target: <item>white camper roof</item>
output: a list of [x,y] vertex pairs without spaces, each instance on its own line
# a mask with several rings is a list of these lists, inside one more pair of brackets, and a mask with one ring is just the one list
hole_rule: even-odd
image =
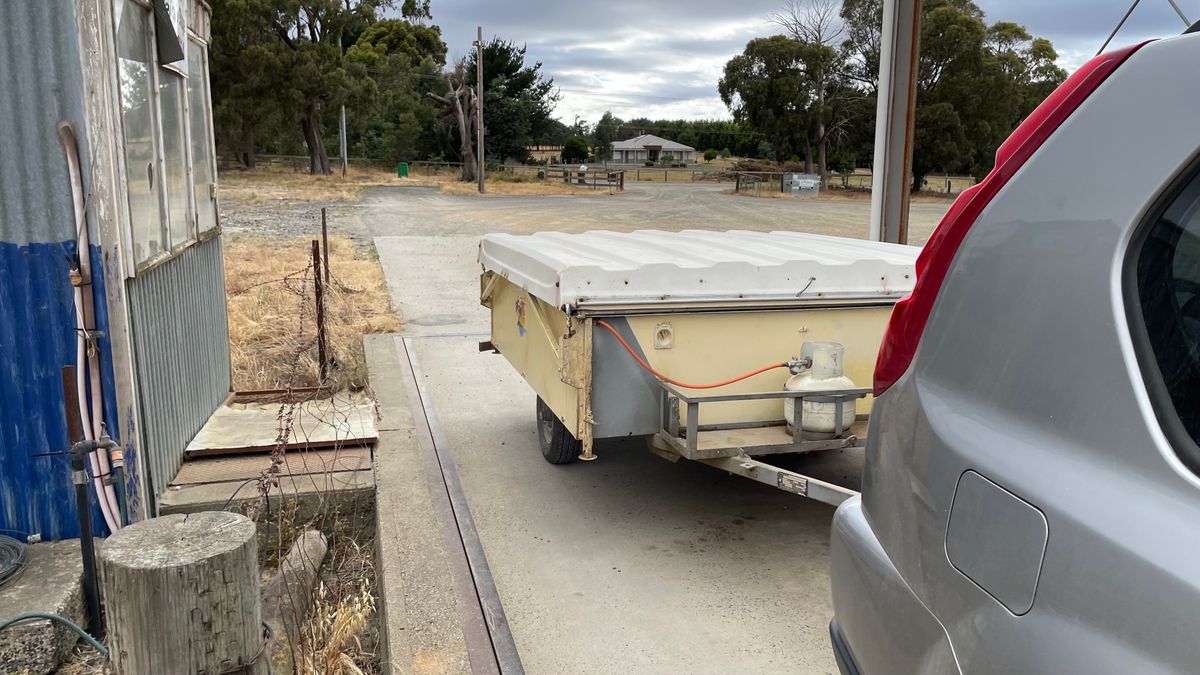
[[543,232],[530,235],[486,234],[480,243],[479,260],[484,270],[494,272],[555,307],[570,309],[626,305],[733,304],[780,301],[801,303],[841,300],[896,300],[913,289],[918,247],[793,232],[711,231],[690,230],[678,232],[647,230],[626,233],[595,231],[578,234]]

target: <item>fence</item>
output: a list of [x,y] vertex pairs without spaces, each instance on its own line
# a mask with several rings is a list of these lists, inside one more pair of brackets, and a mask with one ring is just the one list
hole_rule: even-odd
[[[741,172],[713,167],[701,166],[687,168],[614,166],[611,170],[604,163],[588,164],[590,174],[621,170],[625,181],[671,183],[732,182],[736,185],[742,175],[760,175],[760,182],[773,175],[777,191],[781,172]],[[977,183],[972,176],[926,175],[920,191],[928,193],[956,195]],[[260,154],[255,156],[256,166],[305,174],[309,169],[308,155],[280,155]],[[462,163],[418,160],[407,162],[412,177],[452,177],[461,173]],[[826,187],[863,190],[871,190],[872,174],[855,172],[851,174],[830,174]],[[539,165],[505,164],[488,171],[500,171],[513,176],[537,177],[540,171],[551,169],[559,171],[576,169],[576,165]],[[389,160],[350,157],[349,165],[354,168],[395,172],[396,163]],[[239,166],[234,157],[219,157],[218,163],[221,170]],[[340,156],[330,156],[330,166],[336,170],[340,163]],[[768,188],[761,185],[753,189],[760,191]]]
[[[930,193],[956,195],[975,184],[976,180],[969,176],[954,176],[942,174],[926,176],[920,191]],[[871,174],[854,173],[849,175],[830,175],[829,182],[847,189],[871,190],[872,184],[872,178]]]

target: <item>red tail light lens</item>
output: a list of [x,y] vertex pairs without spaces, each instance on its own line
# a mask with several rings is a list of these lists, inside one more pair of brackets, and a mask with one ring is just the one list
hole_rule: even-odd
[[980,183],[962,192],[945,215],[919,255],[916,265],[917,278],[912,292],[894,306],[880,349],[874,376],[874,396],[882,394],[908,370],[940,289],[953,259],[963,239],[982,211],[1015,173],[1046,140],[1119,65],[1146,42],[1097,56],[1082,66],[1057,88],[1023,121],[997,150],[994,168]]

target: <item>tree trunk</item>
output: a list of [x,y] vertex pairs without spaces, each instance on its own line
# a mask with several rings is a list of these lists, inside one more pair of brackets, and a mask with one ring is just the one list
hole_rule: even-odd
[[317,175],[328,175],[332,173],[329,164],[329,159],[320,135],[319,122],[319,104],[314,102],[309,105],[307,113],[302,122],[302,130],[307,147],[310,160],[310,174]]
[[818,119],[818,173],[822,186],[826,184],[828,179],[827,158],[827,148],[828,142],[825,123],[825,78],[821,77],[818,83],[818,97],[817,101]]
[[[827,149],[828,141],[824,138],[822,133],[822,138],[818,147],[818,172],[822,187],[826,186],[828,180],[827,159]],[[823,124],[822,129],[823,132]]]
[[813,174],[813,160],[812,145],[807,143],[805,144],[804,167],[805,174]]
[[467,182],[477,179],[473,137],[460,94],[461,90],[450,92],[453,99],[455,113],[460,133],[460,153],[462,157],[462,181]]
[[172,515],[141,521],[112,534],[99,548],[98,566],[105,604],[112,662],[116,675],[139,675],[145,673],[266,673],[267,663],[262,654],[261,600],[255,524],[244,516],[223,511]]

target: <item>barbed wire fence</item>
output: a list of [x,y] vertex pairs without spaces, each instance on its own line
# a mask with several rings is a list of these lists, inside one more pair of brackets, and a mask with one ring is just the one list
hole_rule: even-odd
[[[307,530],[319,530],[329,542],[325,561],[303,560],[321,571],[311,597],[286,597],[275,610],[294,629],[285,642],[277,636],[276,665],[290,667],[294,673],[379,673],[375,617],[373,495],[368,498],[357,483],[363,472],[359,453],[346,457],[348,448],[358,448],[361,442],[349,433],[361,402],[333,387],[327,369],[336,368],[338,360],[326,347],[325,303],[346,301],[346,295],[363,291],[341,280],[329,265],[327,238],[313,238],[313,255],[308,264],[281,276],[229,290],[229,298],[270,287],[296,300],[291,323],[277,326],[291,347],[275,357],[285,364],[278,388],[257,394],[278,403],[274,443],[267,464],[255,479],[257,496],[238,502],[236,491],[226,504],[258,522],[267,566],[278,566],[296,539]],[[317,443],[313,437],[322,427],[335,429],[332,443],[325,432]],[[378,420],[378,410],[371,404],[371,413]],[[360,397],[370,401],[369,389]],[[316,377],[316,387],[308,385]]]

